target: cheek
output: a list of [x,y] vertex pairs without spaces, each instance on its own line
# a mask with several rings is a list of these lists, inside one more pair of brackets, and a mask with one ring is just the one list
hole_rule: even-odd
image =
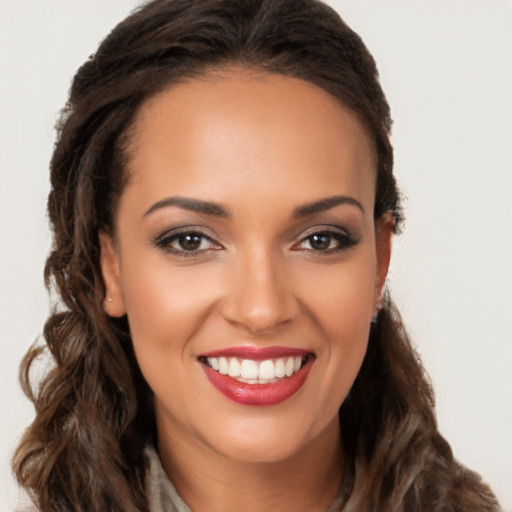
[[[132,266],[124,268],[124,275],[129,276],[123,283],[123,290],[131,333],[135,346],[154,351],[186,351],[186,342],[200,325],[215,301],[214,292],[215,288],[211,273],[208,278],[200,270],[176,269],[162,257],[143,266],[134,261]],[[204,283],[211,283],[207,288]]]
[[213,294],[214,287],[204,288],[205,277],[199,270],[189,271],[174,268],[164,259],[163,263],[155,261],[147,265],[138,265],[136,261],[131,268],[125,267],[127,279],[123,283],[123,290],[132,340],[136,357],[141,371],[157,398],[167,404],[166,408],[173,411],[173,415],[177,417],[191,406],[194,410],[202,406],[197,395],[189,392],[190,382],[202,378],[199,367],[195,362],[194,346],[189,342],[200,328],[215,302]]
[[319,325],[325,332],[331,343],[329,345],[334,349],[337,342],[342,343],[349,343],[360,338],[361,334],[368,331],[374,306],[375,282],[375,275],[373,259],[370,257],[363,259],[354,258],[352,262],[340,265],[339,269],[329,269],[318,271],[307,277],[306,287],[312,291],[309,307]]
[[320,329],[325,342],[319,346],[318,362],[321,375],[320,393],[327,398],[318,414],[335,414],[348,393],[359,371],[367,349],[371,318],[373,310],[375,277],[373,260],[370,255],[367,259],[359,259],[354,263],[343,265],[336,271],[332,269],[324,274],[317,272],[314,281],[310,278],[310,287],[314,284],[316,292],[309,303],[309,310],[315,324]]
[[329,303],[325,303],[322,313],[322,329],[329,342],[323,346],[328,353],[328,361],[327,378],[340,381],[345,388],[347,384],[350,387],[358,372],[366,351],[370,325],[370,307],[372,294],[368,293],[368,301],[354,300],[355,295],[348,295],[349,289],[345,288],[347,295],[340,294]]

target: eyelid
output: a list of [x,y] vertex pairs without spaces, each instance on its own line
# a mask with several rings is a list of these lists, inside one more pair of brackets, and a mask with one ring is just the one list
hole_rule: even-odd
[[[211,250],[217,250],[223,248],[221,244],[217,240],[218,237],[214,234],[206,233],[207,230],[203,227],[194,225],[190,225],[186,226],[181,226],[167,230],[152,238],[152,242],[156,247],[169,253],[184,257],[197,256]],[[207,249],[193,250],[190,251],[177,249],[170,246],[173,241],[181,237],[194,234],[204,238],[212,243],[213,247]]]
[[[342,251],[359,244],[359,238],[354,234],[350,232],[346,229],[339,226],[327,225],[320,225],[309,229],[302,233],[298,241],[294,242],[291,249],[294,250],[300,250],[314,252],[320,255],[323,254],[328,254]],[[299,246],[304,243],[315,234],[326,234],[338,239],[340,245],[334,248],[323,250],[325,251],[310,249],[301,249]]]
[[296,236],[297,241],[292,244],[295,245],[301,242],[311,236],[316,234],[323,233],[329,233],[338,234],[342,236],[350,236],[350,232],[346,229],[339,226],[332,225],[328,224],[323,224],[321,225],[317,225],[313,227],[306,229]]

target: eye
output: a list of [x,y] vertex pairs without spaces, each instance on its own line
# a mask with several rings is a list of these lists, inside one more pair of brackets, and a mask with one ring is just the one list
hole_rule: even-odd
[[332,253],[340,251],[356,245],[357,241],[349,234],[331,230],[322,230],[310,234],[303,238],[294,248],[296,250],[302,250],[326,253]]
[[310,248],[316,251],[322,251],[330,249],[337,246],[337,241],[331,234],[327,233],[316,233],[309,236],[305,241],[306,244],[309,244],[309,248]]
[[155,242],[156,246],[169,252],[177,254],[181,256],[190,256],[213,249],[218,249],[220,246],[214,242],[211,238],[201,232],[193,231],[183,231],[179,232],[167,233],[158,238]]

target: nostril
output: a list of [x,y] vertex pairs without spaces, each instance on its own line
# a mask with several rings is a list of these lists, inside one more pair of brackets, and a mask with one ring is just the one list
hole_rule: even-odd
[[232,315],[225,315],[225,317],[229,322],[238,326],[251,334],[262,334],[271,333],[289,323],[293,320],[293,315],[283,314],[283,311],[274,310],[272,311],[252,311],[248,312],[241,310]]
[[242,328],[246,331],[255,334],[268,333],[295,319],[299,310],[298,303],[291,286],[293,279],[289,279],[286,268],[280,266],[271,249],[262,252],[260,246],[260,250],[248,251],[238,255],[230,276],[228,289],[223,302],[223,313],[226,320]]
[[224,316],[229,322],[242,327],[247,331],[253,333],[264,333],[278,328],[284,324],[288,323],[294,318],[295,314],[292,308],[288,307],[281,301],[277,301],[273,303],[254,302],[254,299],[248,300],[234,298],[231,305],[227,305],[224,310]]

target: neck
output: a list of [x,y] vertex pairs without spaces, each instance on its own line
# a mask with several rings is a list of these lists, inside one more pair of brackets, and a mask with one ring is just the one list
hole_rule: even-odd
[[342,465],[342,452],[338,423],[336,419],[325,431],[297,453],[284,460],[269,462],[253,462],[233,460],[193,442],[187,443],[181,435],[176,440],[168,431],[159,429],[159,438],[158,449],[164,470],[182,498],[194,512],[229,512],[242,511],[261,512],[271,510],[275,512],[324,512],[338,495],[343,472]]

